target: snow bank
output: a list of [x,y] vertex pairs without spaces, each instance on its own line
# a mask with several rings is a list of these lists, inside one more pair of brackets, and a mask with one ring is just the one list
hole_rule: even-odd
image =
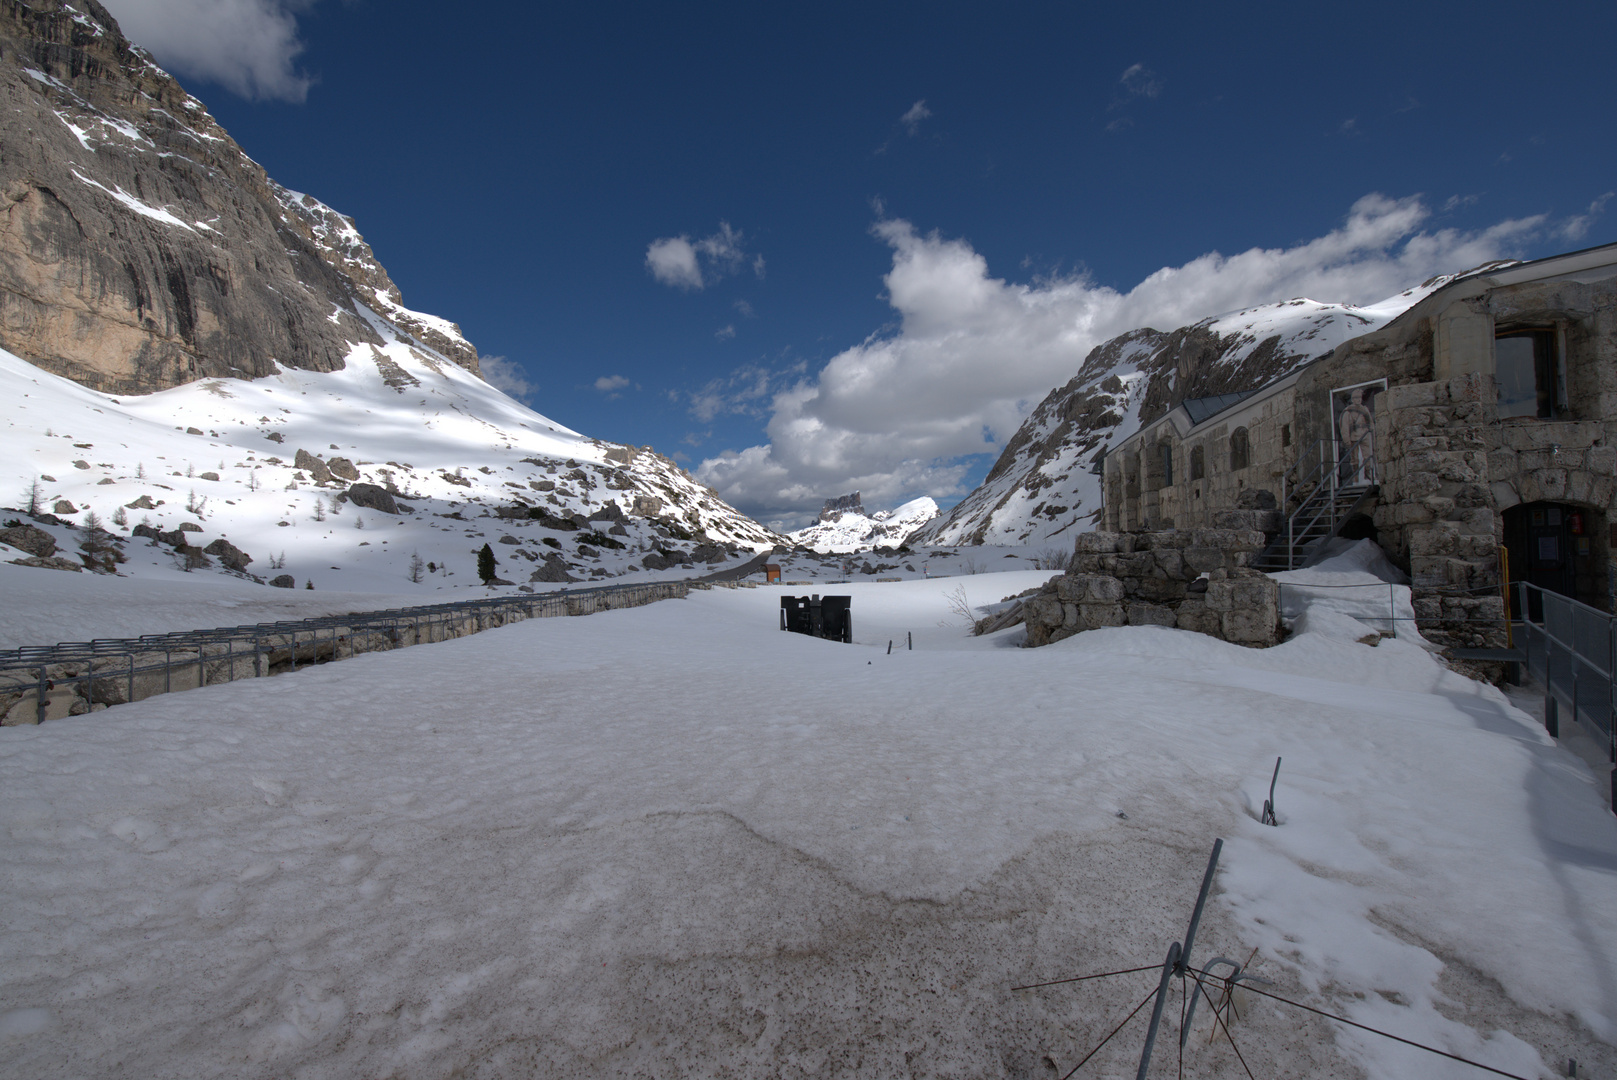
[[[1615,1060],[1617,824],[1594,796],[1595,777],[1496,692],[1448,672],[1402,637],[1370,646],[1315,632],[1262,652],[1155,627],[1095,631],[1037,651],[1008,648],[1018,631],[972,639],[950,612],[946,591],[963,585],[983,605],[1040,579],[1035,572],[837,588],[853,596],[853,646],[775,632],[780,588],[724,591],[589,618],[536,620],[458,641],[140,702],[89,717],[0,731],[0,826],[7,838],[7,917],[0,926],[0,1038],[11,1075],[445,1076],[548,1075],[1061,1075],[1150,988],[1152,975],[1012,995],[1025,982],[1156,962],[1182,930],[1213,837],[1228,845],[1197,956],[1248,956],[1277,990],[1526,1075],[1566,1056],[1608,1070]],[[1259,1002],[1234,1031],[1256,1075],[1463,1076],[1460,1067]],[[1188,1048],[1194,1076],[1242,1075],[1228,1048],[1203,1032]],[[1086,1069],[1131,1076],[1139,1031],[1123,1035]],[[1278,754],[1280,829],[1255,820]]]

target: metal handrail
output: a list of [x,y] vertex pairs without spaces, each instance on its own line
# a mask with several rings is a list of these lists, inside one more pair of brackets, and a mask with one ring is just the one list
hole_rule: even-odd
[[[1340,482],[1341,466],[1373,436],[1368,430],[1333,459],[1326,449],[1335,440],[1316,440],[1312,445],[1316,462],[1312,470],[1300,482],[1294,479],[1306,460],[1302,454],[1281,476],[1281,508],[1287,515],[1286,524],[1285,561],[1289,570],[1295,560],[1299,518],[1312,509],[1312,515],[1300,530],[1306,535],[1329,511],[1331,524],[1334,528],[1337,497],[1343,488]],[[1300,490],[1307,492],[1299,498],[1296,509],[1287,512],[1286,508],[1293,493]]]
[[[1520,642],[1527,656],[1527,668],[1540,678],[1545,688],[1545,725],[1550,735],[1559,737],[1559,723],[1562,704],[1569,709],[1574,723],[1580,724],[1604,746],[1609,759],[1617,764],[1617,617],[1523,580],[1511,585],[1517,602],[1515,625],[1521,629]],[[1617,811],[1617,768],[1612,769],[1613,807]],[[1533,610],[1540,612],[1538,622],[1533,620]]]

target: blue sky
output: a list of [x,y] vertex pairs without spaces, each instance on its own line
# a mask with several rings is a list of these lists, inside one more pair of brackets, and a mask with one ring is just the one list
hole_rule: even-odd
[[179,76],[272,177],[352,215],[412,307],[454,319],[507,383],[544,414],[588,434],[671,453],[748,514],[793,526],[826,497],[859,487],[874,508],[926,493],[951,504],[981,478],[1022,415],[1075,372],[1090,347],[1138,324],[1170,328],[1230,308],[1294,296],[1363,303],[1493,256],[1536,257],[1617,239],[1610,48],[1617,42],[1617,5],[1330,5],[913,5],[454,5],[372,0],[108,0],[127,33]]

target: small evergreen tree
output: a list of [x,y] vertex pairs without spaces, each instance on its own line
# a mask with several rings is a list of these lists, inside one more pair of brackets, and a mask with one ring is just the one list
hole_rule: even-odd
[[408,578],[413,583],[419,583],[423,580],[425,565],[421,557],[418,552],[414,552],[409,563]]
[[137,464],[136,478],[145,479],[146,475],[143,462]]
[[113,524],[121,528],[126,527],[128,522],[128,517],[125,507],[119,505],[114,511],[111,519]]
[[326,520],[326,509],[323,497],[317,497],[317,500],[314,512],[314,518],[317,522]]
[[497,562],[490,544],[485,543],[478,553],[478,572],[481,579],[486,585],[495,578]]
[[24,503],[26,511],[30,516],[36,516],[41,513],[45,496],[39,480],[36,476],[32,481],[24,496]]
[[361,530],[365,528],[363,517],[356,515],[355,524],[355,528]]
[[306,580],[305,589],[313,591],[314,587],[311,580]]

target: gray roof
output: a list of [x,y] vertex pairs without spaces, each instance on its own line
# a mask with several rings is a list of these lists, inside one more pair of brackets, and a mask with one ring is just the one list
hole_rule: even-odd
[[1250,390],[1241,392],[1224,394],[1184,400],[1181,404],[1190,418],[1192,425],[1199,425],[1209,418],[1252,395],[1257,390]]

